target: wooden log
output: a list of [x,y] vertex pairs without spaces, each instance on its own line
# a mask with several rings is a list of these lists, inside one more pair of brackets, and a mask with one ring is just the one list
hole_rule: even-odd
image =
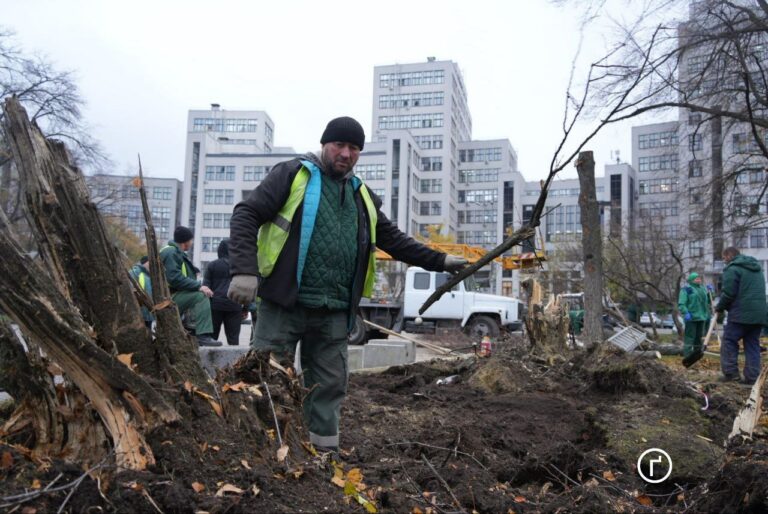
[[133,361],[147,374],[154,375],[158,370],[150,342],[150,336],[144,325],[129,281],[125,274],[116,248],[110,240],[102,218],[95,205],[91,202],[88,189],[81,171],[72,164],[63,143],[47,140],[35,124],[30,122],[24,109],[16,98],[7,98],[4,105],[6,132],[18,171],[29,223],[33,230],[39,253],[52,280],[82,313],[84,319],[95,330],[95,340],[100,347],[114,354],[133,354]]

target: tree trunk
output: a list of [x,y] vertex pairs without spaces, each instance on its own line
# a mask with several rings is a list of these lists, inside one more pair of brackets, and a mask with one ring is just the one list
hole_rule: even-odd
[[[58,435],[46,435],[41,423],[35,423],[37,447],[53,440],[74,449],[73,461],[88,462],[94,458],[93,446],[109,447],[98,435],[101,425],[112,440],[117,467],[131,469],[143,469],[154,463],[153,451],[145,442],[144,431],[160,424],[178,422],[180,414],[132,367],[132,358],[142,357],[139,370],[150,375],[160,368],[125,271],[119,266],[113,246],[106,237],[102,220],[89,200],[82,174],[70,165],[63,146],[45,140],[37,127],[29,122],[23,109],[14,98],[5,101],[6,129],[24,190],[31,228],[40,247],[41,261],[33,261],[19,245],[5,213],[0,213],[0,307],[25,333],[29,347],[28,360],[41,353],[61,368],[61,374],[73,383],[84,397],[83,401],[70,404],[70,413],[46,397],[46,391],[35,393],[34,383],[39,381],[39,373],[17,378],[17,395],[44,399],[29,407],[31,417],[44,416],[57,421],[60,414],[70,424],[61,442]],[[11,360],[20,360],[23,356],[6,329],[1,341]],[[96,410],[102,424],[91,416],[75,415],[76,408]],[[124,352],[119,361],[116,352],[126,349],[135,351]],[[60,423],[52,422],[55,431]]]
[[584,289],[585,312],[583,337],[586,345],[589,346],[603,341],[602,321],[603,307],[602,296],[603,288],[602,265],[602,244],[599,208],[596,197],[595,178],[595,164],[592,151],[580,152],[576,165],[580,184],[579,202],[582,231]]
[[88,189],[81,171],[71,163],[63,143],[46,140],[37,127],[29,121],[26,112],[17,100],[6,99],[4,123],[25,199],[27,216],[34,233],[38,249],[52,280],[80,311],[84,319],[95,331],[97,344],[103,349],[113,354],[133,354],[133,360],[142,371],[150,375],[156,375],[159,369],[150,344],[150,336],[143,323],[130,284],[113,243],[109,239],[102,218],[90,200]]

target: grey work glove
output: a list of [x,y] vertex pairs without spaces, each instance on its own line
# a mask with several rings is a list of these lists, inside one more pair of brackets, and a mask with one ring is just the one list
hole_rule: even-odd
[[444,270],[450,273],[455,274],[459,272],[463,269],[468,265],[468,261],[464,258],[450,255],[446,255],[444,263]]
[[228,298],[241,305],[247,305],[254,301],[258,289],[259,281],[257,276],[241,274],[239,275],[234,275],[231,279],[230,285],[227,294]]

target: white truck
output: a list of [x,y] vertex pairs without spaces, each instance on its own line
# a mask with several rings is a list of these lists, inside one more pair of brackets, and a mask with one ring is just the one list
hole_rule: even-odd
[[479,339],[486,334],[492,337],[498,336],[502,329],[510,331],[518,330],[522,327],[523,305],[519,300],[508,297],[477,292],[473,277],[469,277],[447,292],[422,315],[417,312],[431,294],[452,276],[446,273],[427,271],[418,267],[409,267],[406,272],[404,292],[402,301],[363,299],[360,304],[358,316],[350,338],[350,344],[362,344],[369,339],[383,337],[378,331],[372,329],[362,321],[367,320],[397,332],[403,331],[415,333],[434,333],[441,328],[460,328]]

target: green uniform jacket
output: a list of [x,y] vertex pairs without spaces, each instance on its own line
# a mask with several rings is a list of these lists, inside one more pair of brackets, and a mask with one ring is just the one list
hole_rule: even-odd
[[161,249],[160,256],[165,268],[165,272],[171,293],[182,291],[196,291],[200,289],[202,283],[194,278],[199,271],[192,263],[188,256],[178,246],[174,241],[169,241],[168,245]]
[[722,293],[717,308],[717,312],[728,311],[728,321],[746,324],[766,324],[768,311],[766,307],[765,280],[760,264],[752,256],[738,255],[724,268],[722,287]]
[[[152,297],[152,289],[151,278],[147,270],[140,264],[135,264],[129,272],[151,299]],[[153,321],[153,316],[146,307],[142,306],[142,316],[145,321]]]
[[711,317],[711,303],[706,288],[699,284],[694,283],[693,280],[699,276],[693,272],[688,279],[688,284],[682,287],[679,294],[678,303],[679,312],[684,316],[689,312],[692,316],[691,321],[708,321]]

